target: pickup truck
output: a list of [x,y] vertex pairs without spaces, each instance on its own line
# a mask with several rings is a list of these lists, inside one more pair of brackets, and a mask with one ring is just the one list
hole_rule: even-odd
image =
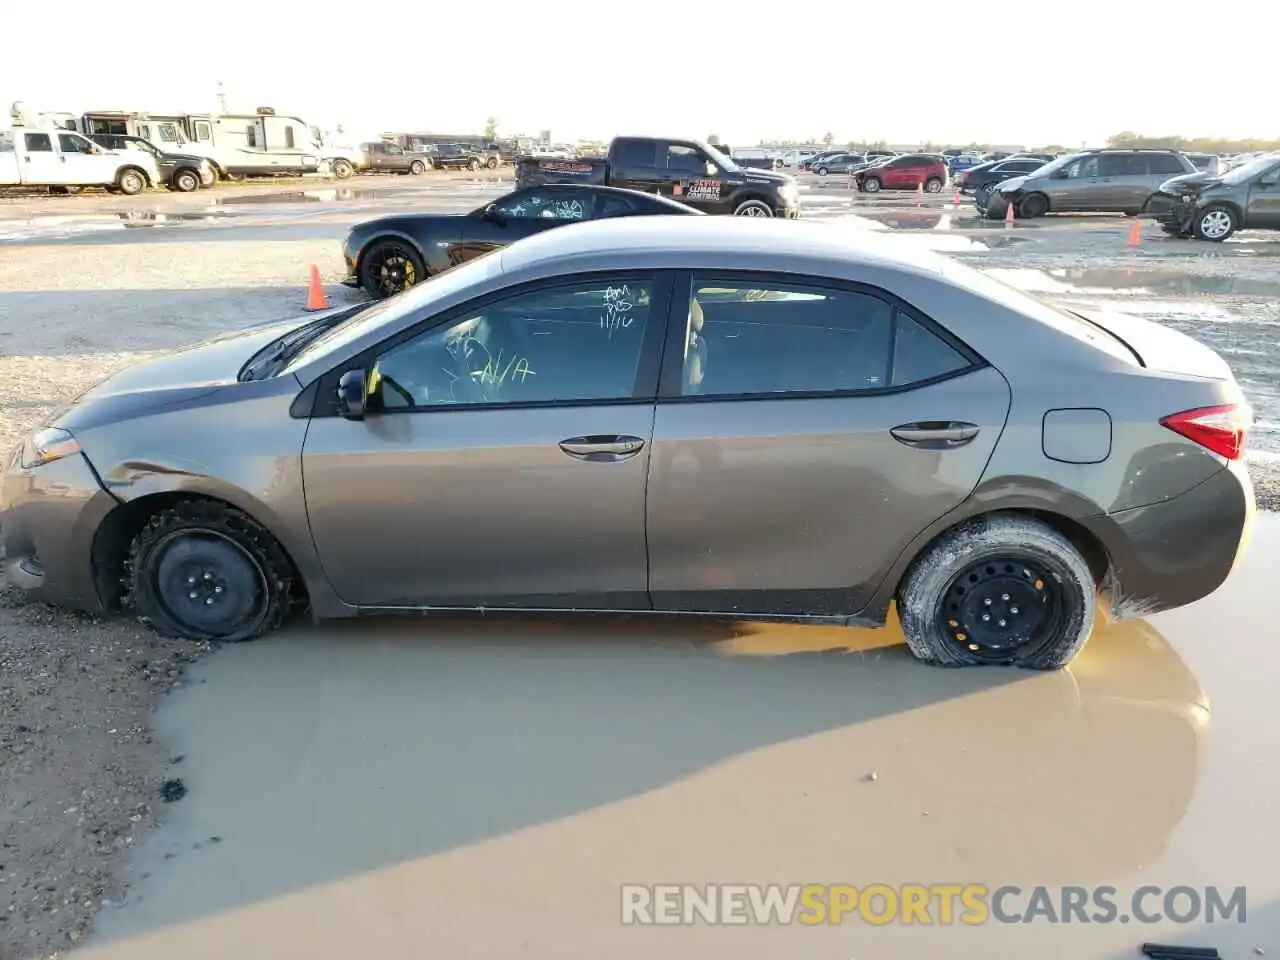
[[82,188],[86,186],[100,186],[112,191],[134,196],[149,187],[161,185],[162,181],[154,156],[140,151],[108,151],[78,133],[66,130],[15,126],[11,134],[0,136],[0,188],[13,187]]
[[485,161],[478,153],[461,145],[452,143],[433,144],[434,148],[423,155],[434,169],[468,169],[472,171],[479,170]]
[[744,169],[714,147],[700,141],[661,138],[619,137],[611,141],[607,158],[558,159],[523,157],[516,161],[517,188],[553,183],[593,183],[654,193],[688,204],[709,214],[766,217],[797,218],[801,212],[798,183],[788,175],[769,171]]
[[359,169],[370,172],[421,175],[427,170],[428,162],[423,155],[406,152],[400,145],[387,141],[372,141],[360,144],[361,161]]

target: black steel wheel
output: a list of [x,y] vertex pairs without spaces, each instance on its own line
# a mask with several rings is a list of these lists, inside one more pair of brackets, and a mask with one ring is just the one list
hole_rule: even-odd
[[132,540],[127,567],[128,603],[158,632],[187,639],[232,642],[252,639],[281,624],[289,608],[294,575],[292,565],[272,536],[247,515],[224,504],[194,499],[157,513]]
[[425,265],[417,252],[408,242],[397,239],[391,239],[376,242],[361,258],[360,269],[361,284],[367,294],[375,299],[386,299],[426,279],[427,275]]
[[1033,517],[1017,514],[997,514],[977,518],[943,535],[912,564],[898,591],[898,613],[910,651],[923,661],[942,666],[1013,665],[1035,669],[1057,669],[1067,664],[1086,643],[1094,622],[1097,594],[1093,572],[1077,548],[1062,534]]

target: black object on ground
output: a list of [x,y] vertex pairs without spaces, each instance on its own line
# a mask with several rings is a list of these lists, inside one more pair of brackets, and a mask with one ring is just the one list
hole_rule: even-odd
[[167,780],[161,785],[160,792],[162,801],[166,803],[171,803],[182,799],[187,794],[187,789],[181,779],[174,778]]
[[1141,951],[1144,955],[1155,960],[1220,960],[1220,955],[1217,949],[1212,947],[1194,947],[1143,943]]

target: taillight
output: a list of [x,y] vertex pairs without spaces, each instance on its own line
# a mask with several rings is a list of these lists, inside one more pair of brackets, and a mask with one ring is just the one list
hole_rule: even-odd
[[1161,425],[1193,441],[1214,453],[1232,460],[1239,460],[1244,452],[1248,431],[1253,424],[1252,409],[1246,404],[1232,404],[1197,408],[1170,415],[1161,419]]

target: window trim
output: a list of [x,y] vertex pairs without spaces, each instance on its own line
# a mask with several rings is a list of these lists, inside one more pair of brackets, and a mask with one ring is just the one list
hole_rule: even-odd
[[640,355],[630,397],[602,399],[567,399],[523,401],[507,403],[466,403],[394,408],[376,411],[377,417],[407,414],[433,414],[470,411],[637,405],[655,403],[661,361],[671,322],[673,282],[672,272],[667,270],[613,270],[592,271],[536,280],[514,285],[474,298],[440,313],[422,318],[411,325],[339,363],[309,383],[295,398],[290,410],[291,416],[302,420],[338,417],[336,391],[341,376],[352,370],[363,369],[367,375],[375,358],[410,340],[460,320],[497,302],[528,294],[611,281],[651,283],[650,315],[640,349]]
[[[769,400],[774,401],[891,396],[939,384],[991,366],[980,354],[921,310],[889,291],[874,285],[834,278],[766,271],[704,269],[679,271],[673,283],[668,311],[669,321],[657,394],[657,403],[718,403]],[[882,387],[813,391],[700,394],[687,396],[681,394],[683,379],[683,342],[695,280],[702,283],[752,284],[760,288],[770,284],[803,286],[874,297],[887,303],[891,309],[890,348],[886,380],[891,379],[898,332],[897,313],[902,312],[967,360],[967,366],[938,376],[897,386],[887,383]]]

